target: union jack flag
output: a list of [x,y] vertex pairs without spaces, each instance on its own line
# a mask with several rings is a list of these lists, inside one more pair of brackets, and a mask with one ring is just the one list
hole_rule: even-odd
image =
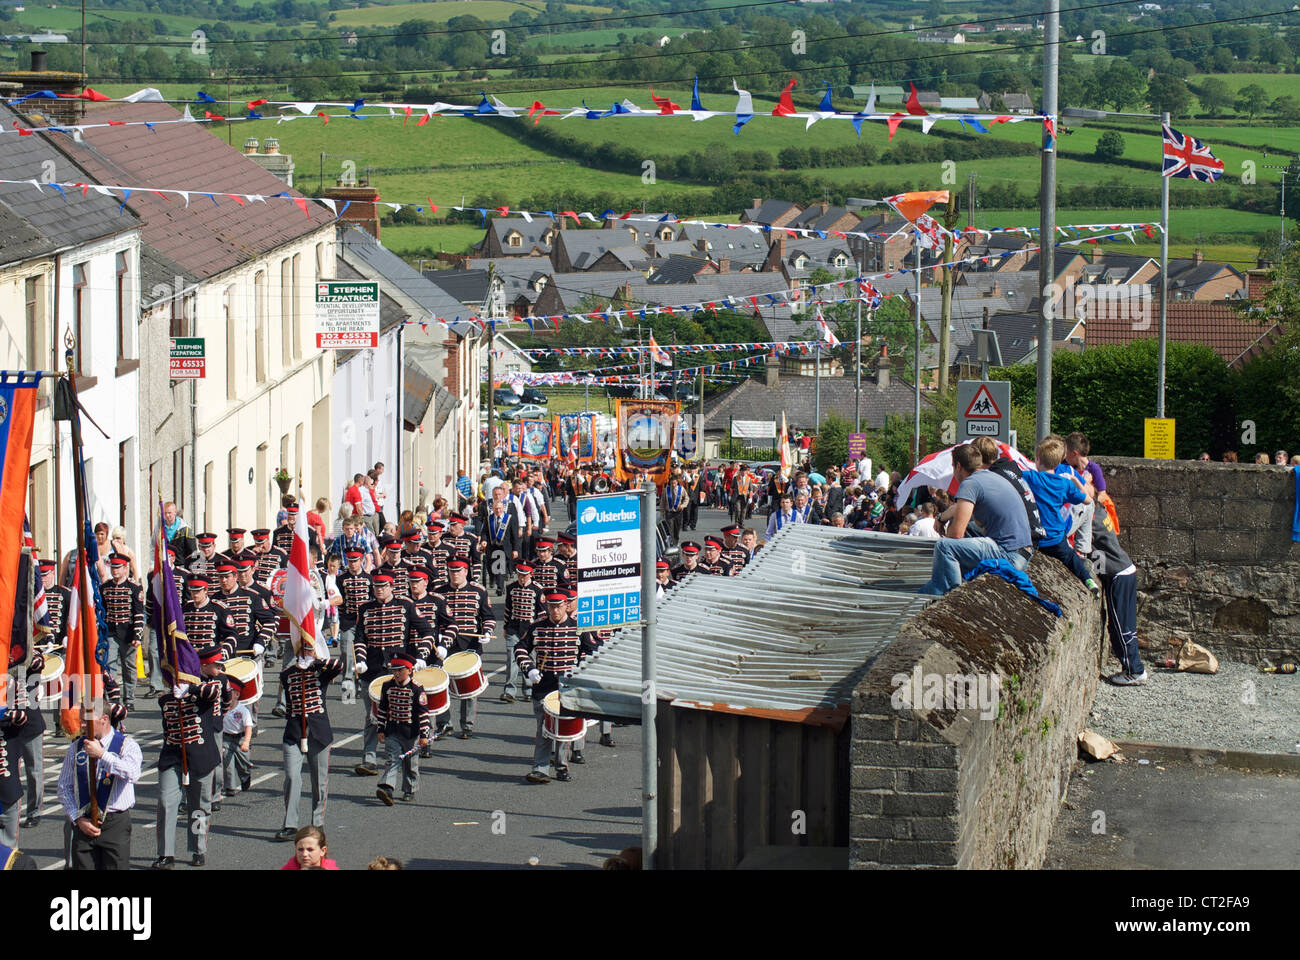
[[878,308],[884,298],[881,295],[868,280],[859,280],[858,283],[861,299],[865,300],[869,308],[873,309]]
[[1220,178],[1224,170],[1224,163],[1213,155],[1208,147],[1195,138],[1180,133],[1167,125],[1163,125],[1163,176],[1192,178],[1205,182],[1213,182]]

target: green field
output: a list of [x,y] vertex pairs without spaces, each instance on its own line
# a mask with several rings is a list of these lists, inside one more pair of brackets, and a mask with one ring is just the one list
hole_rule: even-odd
[[[457,16],[474,16],[485,21],[507,21],[514,12],[522,10],[531,13],[543,12],[546,4],[514,2],[510,0],[437,0],[426,3],[403,3],[379,7],[374,6],[357,9],[336,11],[332,24],[351,27],[366,26],[387,27],[411,20],[423,20],[436,23],[444,23]],[[605,15],[611,12],[610,7],[565,3],[563,9],[574,12],[574,18]]]
[[[1171,210],[1170,219],[1171,250],[1180,243],[1195,244],[1199,238],[1251,237],[1266,230],[1279,228],[1278,216],[1226,209],[1205,209]],[[1089,210],[1057,210],[1057,225],[1140,221],[1159,223],[1159,208],[1129,210],[1110,208]],[[979,210],[976,226],[1038,226],[1040,213],[1036,210]],[[1249,258],[1253,263],[1256,246],[1249,246]],[[1145,239],[1141,233],[1137,239]]]
[[1300,75],[1275,73],[1226,73],[1224,74],[1205,74],[1193,75],[1186,80],[1189,86],[1196,87],[1212,76],[1223,81],[1235,92],[1251,84],[1256,84],[1264,88],[1271,97],[1289,95],[1300,99]]
[[433,254],[439,252],[466,253],[472,245],[482,240],[484,233],[483,228],[461,224],[432,224],[428,225],[395,225],[382,227],[382,237],[384,245],[400,255],[408,257]]

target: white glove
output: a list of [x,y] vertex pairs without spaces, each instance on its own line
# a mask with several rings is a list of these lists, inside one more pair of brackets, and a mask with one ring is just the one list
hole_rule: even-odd
[[447,651],[445,647],[441,646],[438,646],[435,651],[437,655],[440,660],[445,660],[447,655]]
[[425,660],[421,659],[417,659],[414,666],[415,670],[422,670],[426,668],[427,664]]
[[541,678],[541,673],[535,667],[528,672],[527,677],[530,683],[535,684],[539,682]]
[[260,656],[264,653],[265,647],[262,643],[254,643],[252,649],[255,655],[256,656]]
[[357,662],[355,669],[355,673],[359,676],[364,675],[367,670],[367,664],[363,662]]
[[486,646],[491,638],[489,635],[484,635],[479,638],[480,646]]

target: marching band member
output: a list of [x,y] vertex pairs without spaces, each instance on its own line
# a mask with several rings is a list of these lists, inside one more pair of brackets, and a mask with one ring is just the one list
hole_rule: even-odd
[[195,576],[208,576],[214,574],[214,570],[218,557],[216,546],[216,534],[209,532],[204,532],[197,535],[196,540],[198,547],[198,553],[189,559],[188,573]]
[[724,538],[721,556],[730,565],[732,576],[737,573],[751,560],[751,554],[740,543],[741,528],[735,524],[730,524],[722,528],[722,533]]
[[448,533],[442,537],[442,543],[450,550],[450,557],[466,561],[469,565],[469,570],[476,573],[480,566],[480,562],[477,546],[477,539],[466,534],[464,527],[466,517],[453,513],[448,520]]
[[701,571],[712,575],[730,576],[732,572],[731,565],[721,557],[723,542],[718,537],[708,536],[705,540],[702,560],[699,564]]
[[403,561],[401,541],[389,535],[380,538],[381,558],[376,572],[386,574],[392,578],[394,596],[400,599],[409,599],[409,568]]
[[[67,820],[64,827],[65,856],[68,870],[127,870],[130,863],[130,810],[135,804],[134,785],[141,775],[143,760],[138,742],[112,725],[112,712],[123,708],[109,706],[105,700],[95,705],[91,722],[92,739],[80,738],[69,745],[58,781],[57,792]],[[96,805],[97,820],[91,817],[92,789]],[[93,785],[90,779],[89,763],[93,759],[95,767]]]
[[302,785],[302,765],[305,758],[309,766],[312,794],[312,824],[323,828],[328,789],[329,751],[334,739],[325,706],[328,685],[343,672],[344,664],[340,658],[318,659],[313,641],[304,637],[296,659],[280,675],[281,688],[286,695],[286,724],[282,740],[282,754],[285,777],[283,792],[285,811],[283,824],[275,839],[282,841],[292,840],[300,825],[298,809]]
[[447,563],[454,555],[454,550],[443,542],[443,534],[446,527],[446,521],[430,519],[426,526],[428,545],[429,563],[427,567],[431,574],[430,583],[445,582],[447,578]]
[[379,729],[377,742],[387,748],[387,766],[375,793],[386,806],[392,806],[399,768],[402,774],[403,802],[412,802],[419,780],[419,764],[414,750],[428,746],[430,729],[427,697],[423,687],[412,680],[413,660],[403,655],[398,655],[389,663],[393,671],[392,679],[382,687],[377,707]]
[[547,538],[538,538],[535,543],[537,557],[533,565],[533,579],[542,590],[548,593],[567,584],[567,562],[553,556],[554,542]]
[[57,562],[51,560],[41,560],[39,563],[48,612],[48,623],[49,631],[45,640],[60,648],[66,644],[67,611],[70,605],[70,589],[56,583]]
[[493,502],[491,511],[488,515],[484,537],[479,542],[481,552],[486,550],[489,578],[499,595],[505,591],[505,580],[515,562],[520,559],[521,536],[515,511],[507,511],[505,501],[499,499]]
[[139,586],[127,579],[130,561],[124,554],[112,553],[108,559],[112,580],[102,586],[101,590],[110,637],[117,649],[110,652],[107,666],[110,673],[115,673],[124,690],[128,709],[133,706],[136,681],[135,652],[144,638],[144,609]]
[[[13,683],[12,688],[16,694],[14,707],[25,715],[25,721],[15,724],[8,733],[3,735],[10,745],[19,749],[10,761],[16,777],[17,761],[21,758],[26,778],[26,802],[27,814],[22,826],[33,827],[39,824],[44,800],[44,772],[43,739],[46,723],[33,694],[40,683],[45,663],[43,654],[34,652],[27,664],[24,681]],[[10,647],[10,669],[18,666],[26,656],[26,648],[16,643]],[[12,801],[0,799],[5,814]]]
[[[29,722],[30,711],[15,706],[0,716],[0,842],[11,848],[17,846],[23,788],[18,766],[18,761],[21,751],[18,739],[22,728]],[[7,681],[9,677],[3,676],[0,681]]]
[[699,544],[692,541],[686,541],[681,546],[681,552],[682,562],[672,572],[673,581],[679,582],[691,573],[704,572],[698,563],[700,550]]
[[233,638],[226,642],[234,644],[226,649],[225,659],[233,658],[236,650],[251,649],[255,656],[261,656],[268,645],[267,627],[274,622],[274,614],[269,614],[264,610],[260,597],[253,591],[239,587],[237,579],[238,566],[231,560],[223,560],[217,564],[216,570],[219,580],[219,591],[213,599],[227,610],[233,630]]
[[572,779],[566,762],[569,750],[568,743],[554,742],[544,735],[544,697],[558,688],[560,677],[568,675],[578,664],[582,647],[575,620],[567,613],[567,593],[556,591],[547,596],[547,616],[529,625],[513,650],[519,668],[532,684],[532,697],[536,724],[533,768],[525,779],[531,783],[547,784],[551,778],[549,771],[553,762],[555,778],[564,783]]
[[346,563],[345,570],[338,579],[338,588],[344,600],[339,609],[340,639],[340,651],[344,664],[342,688],[345,699],[355,696],[355,670],[356,664],[354,644],[360,607],[372,600],[371,577],[362,570],[365,553],[362,549],[348,549],[345,557]]
[[[192,855],[192,866],[201,867],[206,861],[208,824],[211,816],[216,769],[220,763],[220,723],[222,684],[207,679],[198,685],[179,684],[159,699],[164,739],[158,762],[159,793],[156,811],[156,837],[158,856],[152,865],[153,869],[173,870],[175,849],[175,826],[182,790],[186,796],[190,822],[187,831],[187,849]],[[204,667],[215,668],[222,658],[222,646],[209,646],[197,652]]]
[[[393,656],[413,654],[412,661],[422,669],[433,650],[434,639],[431,626],[420,617],[411,601],[394,597],[392,575],[377,572],[372,579],[375,599],[363,605],[359,610],[354,644],[357,677],[364,677],[368,671],[375,675],[386,669]],[[359,776],[378,776],[377,762],[378,730],[371,713],[369,685],[363,681],[361,685],[365,720],[363,735],[363,760],[354,770]],[[454,637],[454,627],[449,627]]]
[[264,586],[274,572],[285,567],[288,561],[288,554],[273,547],[271,541],[271,531],[264,527],[251,531],[253,543],[251,549],[256,557],[255,579]]
[[430,561],[430,554],[427,548],[422,544],[422,534],[418,528],[410,528],[402,534],[402,550],[400,554],[400,560],[407,569],[422,568],[427,568]]
[[661,559],[656,561],[656,582],[655,593],[656,599],[660,598],[666,594],[675,584],[671,574],[671,568],[669,562]]
[[[486,588],[479,584],[468,583],[469,564],[463,558],[449,561],[449,585],[443,597],[447,613],[455,627],[454,643],[457,650],[470,650],[482,656],[483,647],[491,638],[495,629],[495,622]],[[477,698],[460,699],[460,739],[470,739],[477,714]],[[451,649],[452,644],[448,643],[446,648]]]
[[499,701],[507,703],[514,702],[522,696],[523,679],[517,668],[513,652],[523,633],[530,625],[545,615],[545,591],[534,583],[532,578],[533,568],[530,564],[521,563],[516,566],[516,581],[506,588],[504,629],[507,654],[506,681]]
[[577,583],[577,562],[576,535],[565,532],[561,532],[557,538],[556,561],[564,564],[564,570],[563,581],[566,587],[574,587]]

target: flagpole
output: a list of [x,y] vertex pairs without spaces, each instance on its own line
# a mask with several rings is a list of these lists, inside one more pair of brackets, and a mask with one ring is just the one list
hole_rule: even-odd
[[[89,645],[89,624],[96,620],[85,555],[86,543],[85,537],[86,517],[85,489],[77,468],[83,452],[75,376],[68,376],[67,383],[72,400],[70,415],[71,460],[73,469],[74,505],[76,521],[77,565],[74,582],[79,582],[78,598],[82,648],[81,705],[81,718],[84,729],[83,740],[94,739],[90,690],[94,675],[91,665],[96,663]],[[98,826],[100,819],[95,788],[96,779],[95,758],[87,755],[87,781],[90,786],[89,808],[91,823]],[[74,371],[74,350],[69,346],[65,356],[69,371]]]
[[[855,433],[861,433],[860,403],[861,399],[861,358],[862,320],[862,301],[859,297],[857,303],[855,357],[856,378],[855,393]],[[858,295],[861,297],[861,290]]]
[[[1157,397],[1156,418],[1165,418],[1165,402],[1167,343],[1168,250],[1170,177],[1164,176],[1162,170],[1161,185],[1160,291],[1158,330],[1158,348]],[[1170,112],[1162,112],[1162,122],[1165,128],[1170,125]]]

